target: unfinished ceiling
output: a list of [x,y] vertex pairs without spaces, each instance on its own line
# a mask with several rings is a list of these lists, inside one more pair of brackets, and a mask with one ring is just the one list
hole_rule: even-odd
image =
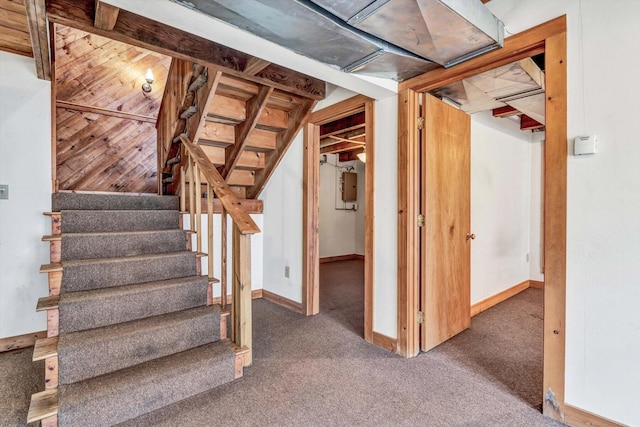
[[[157,150],[155,125],[163,94],[171,58],[160,54],[61,25],[55,25],[56,146],[57,180],[60,189],[71,190],[141,192],[157,192]],[[153,70],[154,80],[151,93],[144,93],[141,89],[148,68]]]
[[442,66],[447,67],[502,46],[503,40],[503,26],[480,1],[464,0],[261,0],[173,0],[178,3],[223,21],[304,55],[348,72],[353,72],[401,81]]
[[533,58],[525,59],[508,64],[453,83],[429,92],[433,95],[448,101],[469,114],[490,110],[494,110],[494,116],[499,117],[521,116],[521,130],[530,130],[543,128],[545,123],[545,77],[544,73]]
[[339,161],[347,161],[356,160],[358,154],[365,152],[366,143],[365,122],[365,113],[362,111],[346,117],[324,124],[320,126],[320,154],[339,154]]

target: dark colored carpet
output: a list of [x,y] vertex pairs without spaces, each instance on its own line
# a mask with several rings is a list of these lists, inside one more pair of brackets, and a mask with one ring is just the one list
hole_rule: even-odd
[[[245,370],[245,377],[125,423],[126,426],[201,426],[224,425],[279,426],[371,425],[388,426],[560,426],[540,414],[539,407],[542,401],[542,291],[530,289],[475,317],[470,329],[430,352],[409,360],[397,357],[362,340],[362,264],[359,260],[321,265],[321,315],[307,318],[263,300],[254,300],[254,365]],[[0,370],[3,398],[0,402],[0,425],[19,425],[24,422],[29,393],[33,392],[35,382],[40,386],[42,366],[29,362],[27,357],[11,358],[12,352],[0,356]],[[5,378],[15,378],[14,370],[21,372],[8,398],[4,388]]]

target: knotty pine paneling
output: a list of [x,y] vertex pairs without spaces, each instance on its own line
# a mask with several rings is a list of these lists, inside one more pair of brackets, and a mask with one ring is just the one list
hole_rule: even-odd
[[58,132],[57,174],[60,190],[67,190],[130,192],[148,192],[152,193],[157,191],[157,170],[155,125],[151,123],[124,119],[110,116],[67,110],[63,108],[57,108],[57,117],[64,118],[67,125],[63,133]]
[[33,56],[25,5],[23,0],[0,0],[0,50],[2,50],[17,54],[31,57]]
[[[93,107],[156,118],[160,107],[171,58],[160,54],[64,26],[55,25],[55,52],[56,100],[88,107]],[[60,190],[71,190],[125,192],[157,192],[157,140],[155,124],[132,119],[126,119],[102,114],[98,111],[79,111],[66,104],[56,108],[57,139],[56,144],[57,177]],[[152,68],[155,78],[151,93],[145,94],[141,89],[147,68]]]

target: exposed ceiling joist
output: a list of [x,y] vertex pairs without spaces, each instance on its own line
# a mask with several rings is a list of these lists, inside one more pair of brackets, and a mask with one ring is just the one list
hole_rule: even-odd
[[[323,99],[326,92],[325,83],[319,79],[272,64],[251,76],[243,72],[251,56],[189,33],[132,13],[121,9],[113,30],[103,30],[94,26],[95,12],[95,0],[47,0],[47,15],[51,21],[90,32],[178,58],[195,61],[203,65],[262,84],[273,87],[312,99]],[[45,0],[28,0],[43,2]]]
[[117,21],[118,16],[120,9],[104,2],[100,0],[96,0],[95,7],[95,19],[94,26],[102,30],[113,30]]
[[244,72],[249,75],[255,75],[264,69],[271,64],[270,62],[256,57],[253,57],[248,60],[246,65],[244,69]]
[[51,80],[51,64],[49,31],[46,12],[45,0],[25,0],[26,9],[33,54],[35,61],[37,75],[39,79],[47,80]]
[[544,124],[540,123],[534,119],[524,114],[520,115],[520,117],[521,122],[520,123],[520,129],[523,130],[535,130],[542,129],[546,126]]
[[336,144],[334,144],[323,147],[320,148],[320,154],[335,154],[349,151],[358,150],[363,148],[363,143],[360,143],[343,141]]
[[509,117],[511,116],[520,114],[519,110],[518,110],[511,106],[505,106],[503,107],[495,108],[492,113],[494,117]]

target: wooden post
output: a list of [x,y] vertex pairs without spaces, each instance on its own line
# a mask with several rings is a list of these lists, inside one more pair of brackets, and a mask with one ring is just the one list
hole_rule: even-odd
[[226,209],[222,206],[221,221],[221,290],[221,305],[223,309],[226,309],[227,303],[227,288],[228,290],[227,281],[228,277],[227,262],[227,237],[228,233],[227,228],[227,214]]
[[180,210],[181,214],[185,212],[186,212],[186,171],[185,167],[181,167],[180,180]]
[[196,237],[197,252],[202,254],[202,201],[201,184],[200,169],[196,163],[194,166],[195,181],[194,188],[194,194],[196,214],[195,230],[197,234]]
[[193,231],[195,230],[194,226],[195,198],[193,194],[193,189],[195,181],[195,177],[194,170],[195,163],[190,154],[188,159],[189,177],[190,180],[189,185],[189,208],[190,220],[189,229]]
[[208,237],[207,245],[208,261],[208,276],[211,281],[214,277],[214,271],[213,256],[214,252],[213,247],[213,239],[214,233],[213,226],[213,197],[211,185],[207,183],[207,215]]
[[250,366],[252,363],[252,310],[251,287],[251,235],[242,235],[234,222],[233,231],[233,301],[232,305],[233,329],[233,341],[240,347],[246,347],[250,351],[245,355],[244,362],[245,366]]

